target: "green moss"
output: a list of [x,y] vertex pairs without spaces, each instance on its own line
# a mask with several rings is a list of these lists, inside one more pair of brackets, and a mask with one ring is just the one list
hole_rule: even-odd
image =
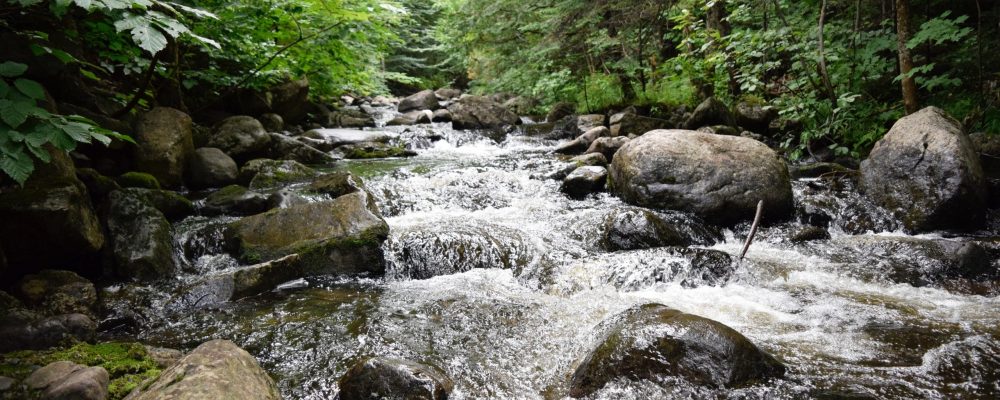
[[148,173],[136,172],[126,172],[115,179],[116,182],[123,187],[141,188],[150,189],[162,189],[156,178]]
[[82,365],[103,367],[109,374],[110,378],[108,398],[113,400],[123,398],[145,380],[157,377],[162,371],[156,363],[149,355],[144,346],[138,343],[124,343],[111,342],[94,344],[82,343],[68,348],[39,351],[18,351],[0,355],[0,375],[6,376],[19,380],[23,379],[36,369],[55,361],[68,360]]
[[366,159],[381,158],[404,157],[410,155],[402,145],[395,146],[373,147],[356,146],[352,147],[345,151],[344,157],[350,159]]

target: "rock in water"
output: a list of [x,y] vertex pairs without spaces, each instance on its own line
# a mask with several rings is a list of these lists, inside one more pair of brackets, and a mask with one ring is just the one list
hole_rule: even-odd
[[188,171],[188,185],[195,189],[201,189],[213,187],[221,187],[235,182],[238,176],[238,167],[235,161],[218,148],[206,147],[196,149],[190,161]]
[[426,399],[447,399],[454,386],[452,380],[435,367],[406,360],[383,358],[370,358],[354,365],[339,381],[340,392],[339,400],[361,400],[377,398],[409,400]]
[[381,247],[388,234],[388,227],[366,192],[360,191],[341,196],[333,200],[298,205],[248,217],[230,224],[225,234],[227,241],[243,260],[249,262],[259,262],[271,260],[291,254],[299,254],[306,274],[328,273],[341,274],[374,273],[379,274],[384,273],[384,259]]
[[454,129],[484,129],[499,128],[508,125],[517,125],[520,121],[519,117],[498,103],[482,96],[465,96],[448,107],[448,109],[452,116],[452,124]]
[[166,370],[153,382],[143,385],[125,398],[131,400],[212,399],[270,400],[282,399],[279,391],[271,378],[259,365],[254,357],[228,340],[213,340],[203,344],[182,358],[173,366]]
[[105,205],[106,223],[110,241],[110,247],[113,257],[115,275],[124,278],[132,278],[146,281],[170,277],[176,272],[177,267],[173,257],[171,227],[164,215],[150,204],[139,194],[124,190],[118,190],[109,194]]
[[225,152],[240,164],[252,159],[267,156],[271,139],[260,122],[250,116],[234,116],[221,121],[208,141],[208,146],[218,148]]
[[628,142],[613,156],[609,178],[615,192],[627,203],[644,207],[693,212],[711,223],[730,224],[753,218],[758,200],[765,200],[764,218],[768,220],[780,219],[789,215],[793,205],[790,179],[786,165],[775,152],[762,143],[749,138],[715,135],[701,132],[682,130],[655,130]]
[[576,199],[583,199],[589,194],[599,192],[604,190],[608,175],[606,168],[599,166],[584,166],[576,169],[570,173],[564,180],[559,190],[566,194],[571,198]]
[[397,110],[402,113],[417,110],[435,110],[440,107],[434,91],[430,90],[425,90],[407,97],[400,101]]
[[629,250],[668,246],[711,245],[723,239],[721,233],[705,226],[696,218],[680,213],[660,213],[637,207],[624,207],[612,211],[605,219],[600,229],[601,233],[600,246],[608,251]]
[[714,387],[730,387],[756,380],[783,376],[786,367],[771,356],[759,349],[740,333],[721,323],[695,315],[687,314],[660,304],[647,304],[632,308],[617,316],[607,325],[608,333],[601,342],[580,364],[572,376],[570,384],[570,397],[584,397],[600,389],[607,383],[620,378],[654,380],[659,377],[673,377],[693,384]]
[[192,135],[192,120],[188,115],[176,109],[165,107],[156,107],[141,116],[136,126],[135,133],[136,137],[135,160],[137,169],[152,174],[164,187],[177,188],[181,186],[187,159],[194,150]]
[[928,107],[897,121],[887,134],[876,143],[869,156],[861,165],[861,184],[867,196],[893,213],[909,231],[923,231],[954,228],[965,229],[978,227],[984,220],[986,201],[986,183],[978,155],[958,122],[936,107]]

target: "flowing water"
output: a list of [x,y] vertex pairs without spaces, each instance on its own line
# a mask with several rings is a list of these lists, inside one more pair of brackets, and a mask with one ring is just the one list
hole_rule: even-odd
[[[179,300],[165,288],[119,288],[144,293],[153,315],[141,315],[143,329],[130,334],[144,341],[186,349],[213,338],[229,338],[256,356],[277,381],[286,399],[324,399],[337,394],[337,380],[353,362],[367,356],[399,357],[437,365],[456,382],[454,398],[559,398],[576,364],[599,341],[597,326],[607,318],[637,304],[656,302],[727,324],[785,363],[789,368],[785,378],[740,388],[708,389],[679,383],[666,388],[649,382],[615,381],[596,394],[597,398],[910,398],[914,399],[997,398],[1000,394],[1000,300],[993,291],[955,290],[939,284],[916,286],[893,279],[893,267],[934,265],[927,255],[893,243],[927,239],[943,243],[976,240],[995,250],[996,241],[985,234],[975,238],[910,237],[894,232],[893,220],[868,205],[848,188],[830,188],[817,179],[794,182],[800,217],[812,218],[822,209],[830,220],[832,239],[793,245],[787,238],[798,222],[764,228],[735,273],[724,282],[691,282],[686,259],[669,249],[605,252],[598,247],[597,228],[611,210],[624,206],[617,198],[604,193],[576,202],[559,193],[559,183],[541,177],[567,165],[549,153],[557,143],[514,135],[499,143],[475,132],[459,132],[438,124],[394,130],[420,147],[415,158],[343,162],[337,166],[364,178],[392,230],[385,247],[388,266],[386,277],[312,277],[274,292],[230,302]],[[209,228],[221,220],[195,217],[177,225],[177,240],[189,250],[182,255],[190,266],[181,282],[236,265],[233,259],[220,253]],[[737,255],[748,227],[742,225],[725,232],[725,240],[709,248]],[[850,234],[869,229],[890,231],[876,234]],[[435,132],[442,140],[418,140]]]

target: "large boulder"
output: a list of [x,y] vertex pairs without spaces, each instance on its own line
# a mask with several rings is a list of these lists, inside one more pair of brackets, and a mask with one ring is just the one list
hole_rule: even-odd
[[431,90],[425,90],[409,96],[401,100],[397,108],[399,112],[403,113],[416,110],[428,110],[432,111],[440,108],[435,92]]
[[135,163],[138,170],[152,174],[164,187],[175,188],[181,187],[187,159],[194,150],[192,135],[192,119],[186,114],[176,109],[165,107],[156,107],[141,116],[136,124],[135,133]]
[[517,125],[520,121],[519,117],[498,103],[482,96],[465,96],[448,107],[448,109],[452,116],[452,124],[454,129],[483,129],[498,128],[509,125]]
[[260,122],[250,116],[236,116],[227,118],[219,123],[208,141],[208,147],[213,147],[221,149],[239,163],[265,156],[269,148],[271,138]]
[[604,324],[607,333],[598,345],[578,366],[571,378],[569,395],[573,397],[588,396],[615,379],[643,379],[647,380],[674,379],[709,387],[730,387],[757,380],[783,376],[786,367],[771,356],[757,348],[750,340],[728,326],[712,320],[683,312],[658,304],[647,304],[631,308]]
[[655,130],[628,142],[614,156],[610,170],[610,180],[616,193],[628,203],[644,207],[692,212],[713,223],[729,224],[753,218],[758,201],[763,200],[765,204],[764,218],[772,220],[786,217],[792,210],[793,205],[790,179],[786,165],[775,152],[762,143],[749,138],[715,135],[701,132],[681,130]]
[[371,358],[359,362],[350,368],[338,382],[340,400],[393,399],[405,400],[432,399],[447,399],[455,384],[441,371],[435,367],[406,360],[386,358]]
[[928,107],[897,121],[887,134],[876,143],[869,156],[861,165],[861,184],[866,195],[895,215],[908,231],[922,231],[953,228],[965,229],[980,226],[984,220],[986,205],[986,183],[978,155],[958,122],[937,107]]
[[109,249],[111,253],[114,273],[117,277],[147,281],[172,277],[177,269],[173,254],[171,226],[163,214],[152,205],[139,193],[127,190],[119,190],[110,193],[104,206],[104,212],[110,244]]
[[608,175],[607,169],[602,166],[583,166],[574,170],[567,175],[560,187],[560,191],[564,193],[571,198],[576,199],[583,199],[589,194],[604,191]]
[[187,182],[188,186],[194,189],[201,189],[213,187],[221,187],[235,182],[238,176],[238,167],[235,161],[221,150],[217,148],[209,147],[204,147],[196,150],[190,160],[187,172],[188,177]]
[[600,228],[600,246],[608,251],[629,250],[669,246],[690,246],[694,245],[709,246],[724,239],[719,231],[706,226],[699,220],[686,214],[673,212],[663,213],[636,207],[622,207],[614,210],[608,214]]
[[305,273],[310,274],[324,273],[345,274],[372,273],[380,274],[384,272],[384,263],[381,245],[388,236],[388,226],[381,216],[367,192],[359,191],[341,196],[333,200],[296,205],[244,218],[229,225],[225,233],[226,240],[230,248],[243,260],[249,262],[261,262],[275,259],[291,254],[299,254]]
[[71,160],[64,151],[50,150],[52,160],[47,164],[37,163],[37,169],[21,188],[0,191],[0,239],[10,272],[29,272],[42,266],[81,267],[82,261],[97,254],[105,242],[100,223],[93,209],[85,186],[77,177]]
[[41,398],[45,399],[74,400],[104,400],[108,394],[108,386],[110,378],[108,371],[101,367],[88,367],[68,361],[56,361],[37,370],[27,377],[24,382],[28,389],[41,392]]
[[835,244],[842,246],[843,250],[834,252],[833,260],[858,267],[857,273],[867,279],[886,279],[894,283],[903,283],[918,287],[929,286],[946,288],[961,292],[967,292],[963,286],[970,282],[988,282],[1000,279],[1000,272],[990,261],[994,259],[989,252],[977,243],[968,241],[944,239],[930,239],[908,236],[874,235],[856,235],[834,239]]
[[458,89],[450,88],[440,88],[434,92],[437,98],[442,101],[451,100],[459,97],[462,95],[462,91]]
[[709,97],[697,106],[685,123],[685,129],[695,129],[706,126],[722,125],[731,126],[736,126],[736,120],[732,113],[726,105],[714,97]]
[[545,122],[555,122],[560,120],[566,117],[574,114],[576,109],[576,105],[572,103],[568,102],[556,102],[550,109],[546,117]]
[[260,366],[254,357],[228,340],[212,340],[199,346],[179,360],[176,364],[162,372],[157,380],[141,385],[125,398],[130,400],[215,399],[278,400],[281,396],[273,380]]
[[368,142],[388,142],[391,138],[386,132],[380,131],[366,131],[350,129],[314,129],[304,133],[302,136],[315,143],[314,145],[321,150],[325,151],[329,151],[343,145],[354,144]]
[[608,160],[613,160],[614,154],[631,139],[625,136],[619,136],[617,137],[603,137],[595,139],[586,150],[584,154],[600,153]]

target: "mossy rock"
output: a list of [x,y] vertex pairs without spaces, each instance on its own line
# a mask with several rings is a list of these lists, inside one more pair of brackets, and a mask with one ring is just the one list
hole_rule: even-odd
[[161,189],[160,185],[156,178],[152,175],[147,173],[137,172],[131,171],[133,172],[127,172],[114,179],[121,187],[128,188]]
[[124,190],[134,195],[142,197],[151,205],[158,210],[170,221],[177,221],[194,214],[195,210],[194,205],[191,201],[176,191],[136,188],[128,188]]
[[[81,343],[68,348],[37,351],[28,350],[0,354],[0,376],[7,376],[19,381],[24,379],[36,369],[56,361],[67,360],[81,365],[103,367],[110,375],[109,391],[108,399],[113,400],[122,399],[143,382],[158,377],[162,371],[143,345],[138,343],[108,342],[95,344]],[[28,393],[13,394],[8,392],[4,395],[14,394],[14,398],[20,395],[27,397]]]
[[382,143],[373,143],[363,143],[341,146],[338,150],[343,154],[344,158],[351,159],[367,159],[382,158],[405,157],[416,156],[415,152],[408,150],[403,145],[390,145]]
[[112,179],[99,173],[98,171],[90,168],[79,168],[77,171],[77,177],[84,183],[93,202],[98,203],[107,196],[108,192],[109,193],[122,187]]
[[271,188],[285,184],[308,180],[310,178],[315,177],[318,173],[314,170],[296,161],[288,160],[254,159],[248,162],[241,168],[239,178],[240,182],[246,184],[251,189]]

